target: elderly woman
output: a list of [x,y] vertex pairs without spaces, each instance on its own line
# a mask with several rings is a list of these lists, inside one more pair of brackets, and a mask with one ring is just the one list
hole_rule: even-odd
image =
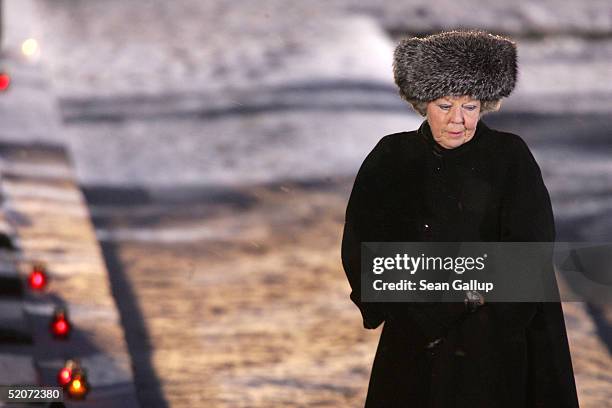
[[516,45],[508,39],[477,31],[452,31],[429,36],[402,40],[394,52],[394,76],[401,96],[426,119],[416,131],[393,134],[383,137],[363,163],[356,178],[347,209],[342,248],[343,265],[352,288],[351,299],[360,309],[365,327],[372,330],[385,321],[372,370],[366,403],[368,408],[407,407],[425,408],[430,407],[579,407],[562,311],[560,303],[488,303],[477,293],[464,303],[363,303],[360,294],[360,243],[365,242],[553,242],[555,237],[554,221],[549,197],[538,166],[526,144],[519,136],[489,128],[481,119],[483,113],[499,109],[501,98],[508,96],[514,88],[517,76]]

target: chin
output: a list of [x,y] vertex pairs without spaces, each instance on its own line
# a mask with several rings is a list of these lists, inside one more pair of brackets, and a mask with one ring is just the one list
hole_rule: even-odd
[[455,148],[461,146],[464,142],[464,140],[446,140],[442,142],[444,143],[440,143],[442,146],[448,149]]

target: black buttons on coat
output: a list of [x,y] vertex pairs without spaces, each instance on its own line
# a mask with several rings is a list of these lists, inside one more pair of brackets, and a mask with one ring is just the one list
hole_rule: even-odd
[[422,227],[423,239],[426,241],[431,241],[433,238],[433,234],[431,226],[429,223],[424,223]]
[[434,357],[438,355],[439,351],[439,346],[444,342],[444,338],[438,338],[426,344],[425,350],[430,357]]
[[433,167],[436,172],[440,172],[442,170],[443,166],[443,156],[438,152],[434,150],[433,152],[434,158],[433,163]]

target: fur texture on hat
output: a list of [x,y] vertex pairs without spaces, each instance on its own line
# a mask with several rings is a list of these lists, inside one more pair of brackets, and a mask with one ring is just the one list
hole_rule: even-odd
[[482,101],[493,101],[509,95],[515,87],[517,75],[517,59],[516,44],[509,39],[480,31],[450,31],[428,36],[423,38],[408,38],[401,40],[394,53],[393,72],[401,97],[410,102],[419,101],[428,102],[444,96],[460,96],[467,95]]

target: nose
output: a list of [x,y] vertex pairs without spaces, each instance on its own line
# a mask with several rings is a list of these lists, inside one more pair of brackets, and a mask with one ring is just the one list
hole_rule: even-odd
[[461,124],[464,122],[463,112],[462,111],[461,106],[456,106],[451,109],[451,122]]

